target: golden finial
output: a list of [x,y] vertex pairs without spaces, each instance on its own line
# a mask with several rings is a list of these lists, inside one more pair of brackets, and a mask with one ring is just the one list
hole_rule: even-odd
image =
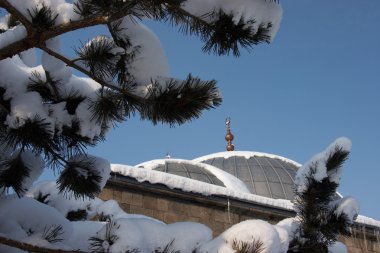
[[231,120],[229,116],[227,119],[226,117],[226,121],[227,133],[225,137],[225,139],[227,142],[228,143],[226,148],[228,152],[229,151],[233,151],[234,149],[234,144],[233,146],[232,141],[234,138],[233,134],[231,132],[230,126]]

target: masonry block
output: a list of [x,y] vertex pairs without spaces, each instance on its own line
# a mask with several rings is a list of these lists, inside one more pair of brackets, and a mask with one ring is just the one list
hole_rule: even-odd
[[143,196],[140,194],[133,193],[132,196],[131,206],[132,205],[142,207],[143,205]]
[[164,211],[168,211],[169,209],[168,205],[169,201],[165,199],[158,198],[157,201],[157,210]]
[[133,194],[129,192],[124,192],[126,191],[122,192],[121,204],[122,203],[131,204],[132,202],[132,198]]
[[119,207],[123,209],[123,212],[124,210],[127,214],[128,213],[132,212],[130,210],[130,204],[122,203],[118,204],[121,206]]
[[219,210],[215,210],[215,213],[214,220],[218,222],[229,223],[231,223],[233,219],[233,214],[223,211]]
[[165,212],[157,210],[153,210],[153,215],[152,217],[159,220],[164,222],[165,216]]
[[143,207],[148,209],[157,210],[158,208],[157,198],[149,196],[144,196],[143,199]]
[[114,190],[113,193],[113,199],[119,203],[121,203],[122,199],[122,192],[118,190]]
[[169,209],[168,211],[175,213],[183,213],[185,212],[185,208],[183,204],[179,202],[171,201],[168,204],[168,209]]
[[144,208],[140,206],[131,205],[130,208],[130,212],[134,214],[140,214],[145,215],[151,217],[153,217],[153,210]]
[[98,197],[103,200],[108,200],[113,199],[113,190],[106,188],[102,190]]

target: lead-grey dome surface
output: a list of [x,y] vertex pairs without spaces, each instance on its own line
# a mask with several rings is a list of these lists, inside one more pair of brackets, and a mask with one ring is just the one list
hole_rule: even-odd
[[211,165],[216,167],[233,175],[245,183],[246,186],[251,193],[262,196],[277,199],[285,199],[292,200],[294,196],[294,181],[296,173],[300,165],[297,163],[286,158],[270,154],[251,152],[233,151],[231,152],[224,152],[213,154],[195,159],[194,161]]
[[204,168],[203,168],[202,164],[190,161],[178,159],[163,159],[159,160],[155,160],[143,163],[136,166],[137,167],[150,169],[167,173],[184,177],[215,185],[225,187],[224,183],[220,180],[213,174]]

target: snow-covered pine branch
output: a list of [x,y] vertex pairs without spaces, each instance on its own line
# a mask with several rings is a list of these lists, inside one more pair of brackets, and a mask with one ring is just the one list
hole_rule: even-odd
[[[138,20],[151,19],[179,27],[180,32],[200,38],[205,44],[203,50],[221,55],[232,53],[238,57],[241,48],[249,48],[259,43],[268,42],[275,36],[281,17],[281,7],[277,2],[261,0],[250,1],[244,0],[235,1],[233,5],[228,1],[164,0],[160,1],[88,0],[76,0],[72,2],[61,0],[1,0],[0,6],[6,13],[0,18],[0,106],[1,142],[4,147],[12,149],[29,150],[44,160],[46,165],[55,168],[78,167],[92,175],[99,174],[94,166],[81,167],[80,163],[72,164],[72,157],[84,154],[84,149],[104,139],[108,128],[139,112],[142,119],[147,119],[155,123],[182,124],[201,115],[203,111],[216,107],[222,102],[215,80],[204,81],[190,75],[184,80],[170,79],[168,63],[158,38]],[[94,37],[75,50],[77,56],[73,60],[60,50],[60,35],[94,25],[104,25],[109,29],[109,35]],[[5,176],[13,173],[14,169],[10,162],[10,157],[5,157],[1,171],[0,187],[4,189],[14,188],[18,194],[25,190],[16,182],[28,176],[26,168],[13,183]],[[95,196],[101,188],[95,186],[80,190],[75,186],[78,182],[64,172],[59,180],[62,190],[72,189],[79,195]],[[36,59],[35,48],[43,50],[41,61]],[[79,77],[72,73],[74,69],[88,77]],[[10,156],[15,157],[12,150]],[[82,176],[76,178],[87,179]]]
[[[356,217],[358,210],[357,202],[351,198],[334,198],[335,190],[339,183],[339,179],[342,163],[347,157],[351,145],[348,139],[340,138],[323,152],[312,159],[301,168],[297,176],[297,187],[296,217],[285,219],[274,225],[261,220],[249,220],[236,224],[217,237],[213,239],[211,230],[202,224],[190,222],[179,222],[168,225],[158,220],[146,216],[125,213],[114,200],[103,201],[96,198],[77,199],[74,192],[67,190],[64,194],[58,189],[62,187],[54,182],[43,182],[34,186],[21,198],[10,196],[3,197],[0,202],[0,217],[3,222],[0,225],[0,252],[19,253],[29,250],[36,252],[60,252],[64,253],[79,252],[164,252],[193,253],[231,253],[242,252],[273,253],[286,252],[290,253],[301,252],[347,252],[344,245],[336,241],[338,234],[346,232]],[[69,169],[89,178],[88,171],[73,167]],[[87,163],[83,156],[73,159]],[[308,200],[310,195],[314,195],[310,203],[301,200]],[[328,187],[324,187],[332,183],[334,187]]]
[[45,247],[38,246],[31,244],[8,238],[1,236],[0,237],[0,244],[1,244],[16,248],[30,252],[39,253],[89,253],[84,251],[76,250],[70,250],[56,249]]
[[297,213],[296,219],[298,224],[298,228],[294,235],[290,245],[290,252],[311,253],[328,253],[330,249],[337,241],[339,235],[350,236],[350,228],[357,216],[359,211],[358,202],[352,198],[340,198],[337,194],[336,190],[339,185],[342,171],[342,165],[347,158],[351,150],[351,141],[346,138],[338,138],[328,147],[321,153],[316,155],[298,170],[295,182],[296,183],[295,198],[295,209]]
[[[162,229],[167,237],[149,250],[164,249],[169,245],[173,248],[177,243],[194,248],[204,240],[212,239],[209,229],[200,224],[179,227],[199,236],[190,241],[176,237],[177,229],[152,220],[137,224],[125,219],[130,216],[116,208],[106,211],[95,197],[102,189],[109,176],[110,166],[108,161],[85,154],[85,149],[104,139],[110,127],[138,113],[142,119],[147,119],[155,123],[181,124],[199,117],[203,111],[216,107],[222,102],[215,80],[202,80],[189,74],[181,80],[170,77],[168,64],[160,42],[155,34],[142,24],[141,20],[150,19],[176,27],[184,34],[198,37],[204,44],[203,51],[220,55],[232,54],[239,57],[242,49],[249,49],[260,43],[268,43],[275,37],[283,12],[277,1],[257,0],[238,0],[233,2],[225,0],[142,0],[138,1],[120,0],[0,0],[1,17],[0,22],[0,192],[0,217],[3,222],[0,226],[0,236],[4,243],[12,247],[0,245],[0,249],[7,252],[40,251],[52,249],[90,251],[89,237],[101,238],[106,227],[104,221],[85,222],[96,214],[110,217],[119,212],[117,222],[122,226],[132,226]],[[60,36],[66,33],[102,24],[109,29],[109,34],[90,38],[75,50],[76,55],[73,59],[60,49]],[[31,186],[43,169],[49,167],[62,171],[55,185],[40,185],[30,191]],[[42,50],[41,59],[37,58],[36,49]],[[152,221],[161,225],[150,225]],[[79,77],[73,71],[81,72]],[[97,208],[104,211],[97,214]],[[9,194],[10,189],[17,195]]]

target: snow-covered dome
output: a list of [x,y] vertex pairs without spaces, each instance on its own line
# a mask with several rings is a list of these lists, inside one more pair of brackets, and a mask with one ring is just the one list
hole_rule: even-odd
[[154,160],[145,162],[135,166],[135,167],[142,168],[150,169],[167,173],[189,178],[207,183],[225,187],[222,181],[220,180],[214,175],[205,169],[197,163],[180,159],[161,159],[159,160]]
[[195,180],[219,186],[225,187],[229,189],[241,192],[250,193],[243,182],[231,174],[210,165],[192,161],[180,159],[160,159],[146,162],[137,165],[134,167],[154,170],[171,174]]
[[192,161],[180,159],[167,159],[153,160],[136,165],[135,167],[149,169],[179,176],[227,188],[233,190],[257,195],[274,199],[283,199],[292,200],[294,195],[294,181],[297,170],[301,165],[289,159],[279,156],[271,154],[255,152],[235,151],[229,151],[212,154],[194,159]]
[[221,152],[197,158],[192,161],[211,165],[220,169],[232,175],[241,180],[252,194],[258,195],[275,199],[285,199],[292,200],[294,195],[294,181],[297,170],[301,165],[289,159],[279,156],[271,154],[255,152],[235,151],[228,152]]

